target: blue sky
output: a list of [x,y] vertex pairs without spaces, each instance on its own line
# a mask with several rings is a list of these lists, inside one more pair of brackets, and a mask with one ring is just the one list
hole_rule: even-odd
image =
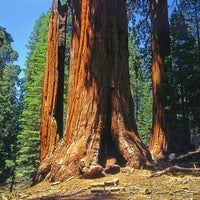
[[[18,65],[23,69],[25,67],[24,65],[26,60],[27,52],[25,45],[29,43],[28,42],[29,38],[34,27],[36,21],[40,16],[43,12],[45,13],[51,8],[53,0],[0,0],[0,26],[4,27],[8,33],[10,33],[14,40],[12,44],[13,49],[18,52],[19,56],[18,61],[14,63]],[[168,2],[173,4],[174,0],[168,0]]]
[[14,41],[12,44],[13,49],[18,52],[19,56],[18,61],[14,63],[18,65],[22,68],[24,68],[24,64],[26,60],[27,52],[25,45],[29,43],[28,42],[30,36],[33,31],[34,26],[36,21],[40,16],[43,12],[45,13],[50,9],[52,4],[52,0],[0,0],[0,26],[4,27],[8,33],[10,33]]

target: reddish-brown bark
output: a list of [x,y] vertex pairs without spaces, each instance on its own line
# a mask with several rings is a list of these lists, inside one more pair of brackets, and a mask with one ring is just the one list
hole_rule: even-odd
[[149,148],[151,153],[154,160],[157,160],[164,157],[168,150],[168,126],[167,113],[165,109],[166,104],[167,92],[164,77],[166,73],[166,67],[165,60],[169,53],[170,46],[169,33],[168,15],[167,0],[151,0],[151,24],[152,46],[152,55],[153,59],[152,68],[152,76],[153,98],[153,120],[152,133],[150,142],[150,146]]
[[68,106],[67,121],[65,133],[65,140],[61,141],[51,157],[46,159],[40,163],[36,179],[38,181],[44,178],[52,181],[65,179],[69,176],[78,174],[84,177],[90,177],[101,172],[106,165],[112,164],[125,165],[138,168],[147,164],[151,159],[149,152],[138,136],[136,124],[134,116],[134,106],[130,90],[128,62],[128,37],[127,26],[126,5],[124,0],[86,0],[82,1],[78,0],[72,0],[72,7],[73,18],[72,31],[72,42],[70,60],[70,73],[68,95]]
[[41,118],[40,133],[41,131],[41,146],[40,159],[41,161],[45,158],[52,154],[56,147],[58,142],[59,138],[62,138],[63,132],[63,94],[64,72],[64,68],[65,46],[65,28],[66,14],[66,10],[62,12],[62,8],[59,0],[54,0],[53,3],[52,8],[49,25],[49,29],[47,50],[47,54],[45,74],[43,81],[42,99]]

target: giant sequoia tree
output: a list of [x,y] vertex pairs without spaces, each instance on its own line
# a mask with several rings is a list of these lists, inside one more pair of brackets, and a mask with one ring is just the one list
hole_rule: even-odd
[[[60,89],[57,85],[59,76],[58,69],[60,67],[57,63],[59,59],[57,55],[58,50],[59,32],[56,28],[59,27],[60,20],[52,19],[60,14],[59,1],[54,0],[50,21],[48,53],[47,58],[52,58],[52,64],[46,65],[46,71],[49,75],[53,72],[55,78],[51,79],[52,83],[48,82],[49,92],[47,97],[43,97],[41,127],[44,126],[41,130],[41,159],[36,178],[36,182],[44,179],[53,180],[62,180],[71,175],[79,174],[85,177],[89,177],[99,173],[111,162],[121,165],[125,165],[138,168],[145,165],[151,160],[149,152],[138,136],[136,124],[134,116],[134,106],[130,90],[128,63],[128,38],[127,25],[126,2],[123,0],[83,0],[71,0],[72,14],[72,37],[70,61],[69,77],[67,122],[64,139],[58,141],[57,137],[59,126],[59,118],[56,117],[56,110],[59,105],[56,99],[56,92]],[[44,80],[43,88],[47,87]],[[47,89],[43,89],[43,96],[46,90]],[[53,101],[47,101],[49,97]],[[53,30],[55,34],[50,35]],[[49,43],[53,43],[52,47]],[[51,65],[52,69],[48,69]],[[44,125],[48,120],[48,124]]]
[[150,151],[154,160],[157,160],[164,157],[168,150],[168,130],[169,128],[166,109],[165,109],[167,97],[167,92],[165,80],[166,71],[167,71],[166,59],[169,54],[170,50],[169,30],[168,15],[167,0],[150,0],[151,20],[151,24],[152,46],[152,56],[153,60],[152,65],[152,79],[153,95],[152,93],[153,99],[153,112],[152,133],[150,143]]

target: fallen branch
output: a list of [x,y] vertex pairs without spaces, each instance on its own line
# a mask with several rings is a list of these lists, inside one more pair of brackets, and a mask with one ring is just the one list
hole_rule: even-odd
[[65,181],[67,182],[75,178],[75,176],[73,176],[69,178]]
[[193,155],[197,153],[200,153],[200,149],[197,149],[197,150],[189,152],[183,155],[178,156],[176,159],[181,159],[187,157],[191,155]]
[[20,199],[24,199],[30,196],[31,195],[20,193],[17,194],[20,196]]
[[89,190],[92,192],[90,193],[99,193],[112,192],[125,191],[125,187],[114,187],[110,188],[106,188],[94,189]]
[[117,179],[114,179],[110,181],[101,182],[97,183],[93,183],[92,182],[91,187],[103,187],[107,186],[116,185],[119,183],[119,179],[115,178]]
[[186,168],[175,165],[176,166],[172,166],[165,169],[161,171],[151,175],[150,178],[153,177],[161,176],[162,175],[168,173],[173,170],[183,171],[190,172],[195,172],[200,171],[200,168]]
[[34,193],[46,192],[50,190],[60,189],[62,187],[54,187],[50,188],[47,188],[42,190],[38,190],[33,193],[36,194]]
[[184,158],[195,154],[200,153],[200,149],[198,149],[194,151],[191,151],[183,155],[181,155],[177,157],[172,157],[170,160],[170,161],[175,160],[179,160]]
[[52,186],[57,185],[61,183],[61,181],[58,181],[51,184],[54,185]]

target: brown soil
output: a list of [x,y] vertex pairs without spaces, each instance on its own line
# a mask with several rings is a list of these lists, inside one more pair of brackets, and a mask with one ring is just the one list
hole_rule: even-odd
[[[25,189],[17,190],[11,194],[12,193],[4,193],[0,194],[0,198],[5,200],[10,199],[30,199],[34,200],[45,199],[52,200],[56,199],[61,200],[61,199],[82,200],[80,199],[95,200],[103,199],[110,200],[114,199],[123,200],[143,200],[148,199],[159,200],[157,199],[164,200],[162,199],[171,200],[178,199],[191,200],[200,199],[200,172],[182,173],[184,172],[171,172],[158,177],[154,177],[150,178],[151,175],[157,171],[145,170],[139,170],[128,168],[122,168],[120,172],[116,174],[94,179],[79,179],[76,177],[71,179],[71,180],[55,184],[47,182],[43,182],[31,187]],[[95,188],[103,191],[96,193],[92,193],[91,190],[92,189],[91,184],[96,183],[108,181],[118,178],[119,180],[119,184],[113,186],[99,187]],[[109,188],[115,188],[122,189],[119,191],[109,191]]]

